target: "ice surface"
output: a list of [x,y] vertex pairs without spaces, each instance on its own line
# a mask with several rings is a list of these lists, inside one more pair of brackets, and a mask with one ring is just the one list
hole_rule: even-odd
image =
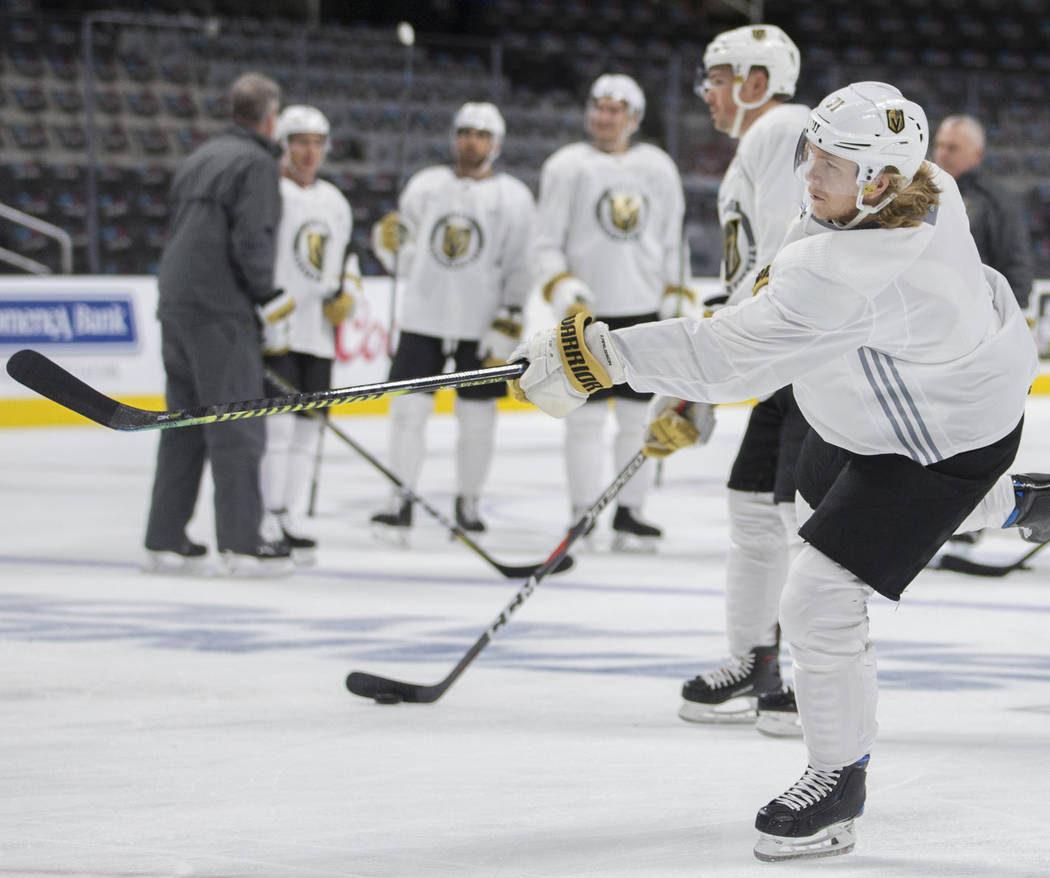
[[[752,856],[754,811],[797,779],[805,765],[800,741],[766,739],[748,728],[691,726],[676,717],[681,680],[714,667],[723,655],[723,564],[727,535],[723,486],[747,411],[728,408],[709,447],[681,452],[664,463],[645,512],[667,532],[659,556],[610,554],[607,520],[573,571],[545,581],[458,682],[437,704],[380,706],[346,693],[344,675],[356,668],[425,684],[440,681],[522,584],[499,575],[419,511],[410,550],[395,550],[373,539],[366,522],[389,495],[386,481],[333,435],[328,436],[314,528],[321,542],[319,566],[279,581],[155,577],[137,571],[157,434],[118,434],[96,427],[0,431],[0,791],[0,876],[178,876],[296,878],[351,876],[777,876],[1045,876],[1050,860],[1044,838],[1050,758],[1050,552],[1035,557],[1034,568],[996,581],[926,570],[897,606],[878,598],[871,604],[872,632],[880,657],[880,736],[872,755],[867,813],[857,822],[857,851],[845,857],[805,864],[760,865]],[[500,418],[496,462],[482,506],[488,552],[509,564],[543,560],[561,540],[568,517],[560,451],[561,424],[538,414],[512,413]],[[419,491],[451,513],[454,419],[440,415],[430,421],[430,452]],[[1017,469],[1050,469],[1050,399],[1034,398]],[[340,427],[385,459],[384,418],[340,418]],[[1000,564],[1026,548],[1013,530],[987,536],[976,551]],[[206,501],[190,535],[214,545]]]

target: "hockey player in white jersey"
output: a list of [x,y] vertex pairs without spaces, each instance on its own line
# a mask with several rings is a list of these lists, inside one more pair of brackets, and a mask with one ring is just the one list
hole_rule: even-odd
[[[612,326],[627,326],[676,313],[687,255],[682,240],[684,197],[680,177],[671,157],[654,145],[630,143],[646,111],[644,94],[636,82],[626,75],[604,74],[591,87],[585,116],[590,142],[578,142],[559,149],[545,161],[541,173],[535,254],[538,281],[558,320],[574,309],[585,306]],[[613,399],[618,429],[614,446],[615,470],[622,468],[644,443],[650,395],[623,386],[604,394],[566,420],[565,457],[571,514],[574,520],[602,492],[603,435],[609,397]],[[662,531],[640,518],[647,487],[644,473],[623,487],[613,521],[614,548],[653,549]]]
[[[789,387],[783,387],[756,403],[728,478],[729,545],[726,574],[726,624],[729,658],[721,668],[697,676],[682,686],[681,718],[698,723],[756,723],[767,734],[796,735],[801,733],[792,690],[781,688],[777,608],[791,556],[800,547],[795,516],[794,464],[808,427]],[[751,297],[761,271],[770,264],[802,202],[803,186],[792,172],[797,135],[808,119],[808,107],[786,102],[793,96],[800,69],[799,51],[791,39],[777,26],[755,24],[720,33],[706,48],[697,75],[696,90],[707,106],[716,129],[740,141],[718,190],[718,210],[724,245],[721,265],[722,301],[733,305]],[[674,419],[673,411],[665,405],[657,420]],[[658,433],[662,424],[654,423],[650,429]]]
[[[352,231],[352,214],[347,200],[335,186],[317,176],[329,145],[329,122],[317,107],[302,105],[287,106],[278,118],[274,137],[283,149],[280,186],[283,212],[277,234],[275,285],[293,295],[297,305],[291,319],[290,346],[284,353],[270,352],[265,358],[266,365],[304,393],[329,389],[337,328],[350,315],[360,284],[356,255],[346,255]],[[262,493],[267,514],[263,526],[264,534],[272,538],[286,537],[297,563],[311,563],[317,542],[301,530],[301,518],[306,506],[313,456],[322,422],[300,413],[275,415],[267,418],[267,443],[262,465]]]
[[[454,164],[425,168],[411,177],[399,199],[399,210],[376,223],[372,231],[373,249],[388,270],[406,279],[399,321],[400,335],[389,378],[399,380],[441,373],[450,359],[457,370],[470,370],[503,363],[520,338],[523,307],[532,282],[530,256],[535,210],[532,194],[521,180],[492,169],[505,139],[505,122],[492,103],[468,102],[455,113],[451,133]],[[469,532],[486,530],[478,507],[493,455],[497,398],[506,394],[505,384],[458,388],[455,411],[458,423],[455,514],[458,525]],[[389,465],[407,487],[416,489],[423,463],[426,419],[433,408],[432,394],[396,396],[390,403]],[[389,509],[372,516],[372,522],[403,539],[413,519],[411,505],[395,491]]]
[[780,602],[780,624],[791,653],[808,762],[801,779],[758,811],[756,857],[767,861],[845,853],[854,848],[854,820],[863,811],[869,754],[876,737],[876,652],[868,637],[867,601],[876,592],[895,601],[950,534],[962,526],[1018,526],[1026,540],[1050,538],[1050,478],[1040,475],[1008,475],[1019,443],[1026,396],[1039,367],[1031,334],[1005,277],[981,264],[958,188],[951,176],[924,160],[930,137],[923,109],[886,83],[861,82],[834,91],[813,110],[798,143],[797,168],[806,186],[808,208],[791,226],[758,294],[705,320],[677,319],[612,331],[581,313],[521,345],[510,358],[530,360],[519,386],[531,401],[560,418],[584,404],[588,388],[627,382],[636,389],[711,402],[728,402],[765,394],[790,383],[810,427],[797,465],[798,490],[809,513],[799,530],[806,544],[793,559]]

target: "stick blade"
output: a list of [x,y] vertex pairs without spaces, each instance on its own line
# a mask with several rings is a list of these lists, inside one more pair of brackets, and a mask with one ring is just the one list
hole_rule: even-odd
[[952,554],[945,554],[940,559],[938,565],[939,569],[971,575],[996,578],[1005,576],[1014,570],[1030,569],[1020,562],[1007,565],[990,565],[977,562]]
[[432,703],[439,698],[447,687],[418,685],[395,680],[364,672],[352,671],[346,679],[346,687],[352,693],[361,697],[380,701],[395,696],[402,701],[410,703]]
[[113,427],[118,420],[118,413],[123,405],[91,387],[45,356],[31,349],[24,349],[18,351],[10,357],[6,365],[7,372],[14,379],[35,392],[80,415],[104,426]]

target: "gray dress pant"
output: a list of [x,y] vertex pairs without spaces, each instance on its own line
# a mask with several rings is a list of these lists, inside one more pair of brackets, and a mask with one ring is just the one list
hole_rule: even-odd
[[[214,487],[215,526],[218,549],[251,555],[259,545],[262,508],[260,485],[260,463],[265,447],[265,424],[261,417],[212,424],[161,430],[145,544],[148,549],[176,549],[184,543],[185,529],[193,515],[205,460],[210,463]],[[166,399],[169,411],[227,402],[262,398],[263,379],[259,332],[253,318],[166,318],[161,321],[162,356],[167,378]]]

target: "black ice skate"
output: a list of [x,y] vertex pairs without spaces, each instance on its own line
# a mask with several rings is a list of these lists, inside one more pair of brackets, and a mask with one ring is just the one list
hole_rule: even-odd
[[373,532],[377,537],[402,546],[408,546],[408,537],[412,523],[412,505],[410,501],[394,498],[391,507],[388,511],[374,514],[370,519],[373,526]]
[[803,735],[794,692],[789,685],[777,691],[762,693],[757,696],[757,707],[756,730],[766,735],[776,737],[799,737]]
[[1004,526],[1017,526],[1024,540],[1035,543],[1043,543],[1050,540],[1050,474],[1033,473],[1029,474],[1012,474],[1016,508]]
[[824,857],[849,853],[855,845],[854,819],[863,813],[866,789],[866,770],[870,756],[866,755],[858,761],[841,769],[824,771],[808,767],[802,777],[785,792],[759,810],[755,824],[760,834],[753,853],[759,860],[770,862],[792,859]]
[[232,550],[221,550],[221,556],[225,572],[229,575],[237,577],[245,576],[272,577],[289,575],[294,569],[291,548],[286,540],[282,538],[273,540],[262,539],[253,549],[247,552],[240,552]]
[[660,528],[642,521],[635,517],[633,510],[629,507],[620,505],[616,509],[612,525],[614,536],[612,546],[613,551],[632,552],[656,552],[658,540],[662,538],[662,532]]
[[274,512],[281,534],[290,547],[293,560],[297,566],[310,566],[316,563],[316,555],[317,541],[301,533],[298,527],[293,524],[287,511],[282,509]]
[[781,686],[778,655],[779,646],[754,647],[745,656],[731,656],[724,666],[712,672],[700,675],[685,683],[682,688],[683,703],[678,715],[686,721],[700,723],[753,723],[756,718],[756,697],[759,693],[776,692]]
[[184,537],[180,544],[169,547],[146,545],[147,556],[142,568],[143,572],[166,574],[194,575],[207,572],[207,547],[192,541]]
[[473,496],[456,495],[454,509],[456,523],[464,531],[479,533],[485,531],[486,527],[479,517],[478,508],[478,498]]

